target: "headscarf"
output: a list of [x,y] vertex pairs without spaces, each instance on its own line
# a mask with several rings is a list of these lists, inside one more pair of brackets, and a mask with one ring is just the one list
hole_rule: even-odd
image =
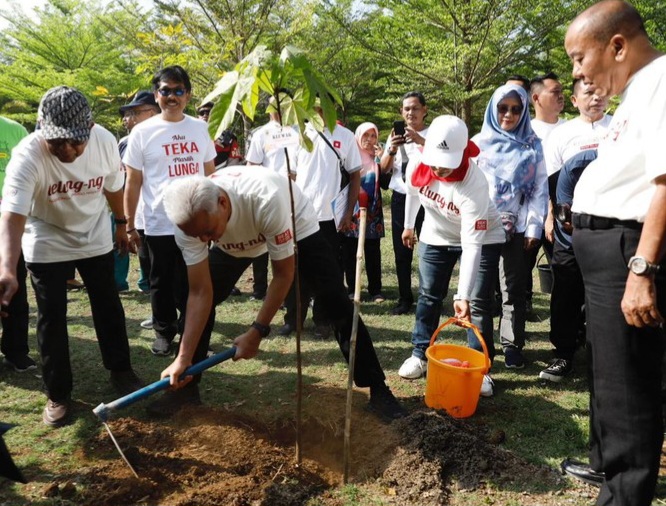
[[[478,166],[487,174],[494,177],[496,189],[494,199],[500,212],[505,204],[516,198],[529,198],[533,192],[537,167],[543,159],[543,152],[540,140],[533,130],[530,123],[527,92],[521,87],[516,85],[508,84],[499,87],[494,93],[485,111],[484,122],[478,140],[481,153],[478,159]],[[512,94],[517,95],[522,104],[523,108],[517,127],[510,131],[503,131],[499,124],[497,107],[500,101]]]
[[362,148],[361,142],[362,136],[370,130],[374,130],[378,138],[379,134],[378,129],[374,123],[368,122],[363,122],[355,129],[355,136],[359,151],[360,151],[362,163],[361,174],[360,174],[362,178],[371,168],[373,171],[376,165],[374,152],[371,154]]

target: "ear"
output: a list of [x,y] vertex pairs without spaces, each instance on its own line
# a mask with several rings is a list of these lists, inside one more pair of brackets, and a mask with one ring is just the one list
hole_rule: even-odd
[[610,40],[609,44],[613,51],[614,57],[617,62],[622,62],[626,59],[627,53],[627,39],[621,34],[615,34]]

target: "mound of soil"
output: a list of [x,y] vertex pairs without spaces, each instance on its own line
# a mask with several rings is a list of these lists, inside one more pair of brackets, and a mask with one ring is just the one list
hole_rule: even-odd
[[[102,506],[139,504],[181,506],[193,505],[268,506],[303,505],[316,496],[322,504],[340,504],[329,491],[342,483],[344,408],[344,392],[318,399],[316,415],[304,413],[300,447],[302,462],[297,466],[294,446],[296,429],[291,419],[267,425],[258,420],[239,416],[223,410],[202,407],[188,410],[172,420],[158,422],[125,418],[112,421],[108,424],[139,477],[135,476],[117,454],[106,432],[101,430],[80,457],[91,466],[49,485],[48,495],[74,496],[76,504]],[[470,420],[454,420],[444,413],[422,410],[389,425],[358,408],[354,411],[351,443],[350,478],[351,483],[369,483],[379,489],[384,503],[405,506],[446,504],[453,488],[476,488],[488,482],[514,484],[542,475],[542,482],[554,485],[560,480],[553,471],[529,464],[498,446],[504,438],[501,432],[492,433]]]

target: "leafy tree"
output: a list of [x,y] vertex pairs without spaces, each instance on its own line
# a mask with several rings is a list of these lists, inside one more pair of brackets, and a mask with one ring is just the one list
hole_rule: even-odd
[[66,0],[51,0],[42,8],[37,8],[34,18],[27,16],[18,8],[0,13],[9,23],[9,27],[1,35],[0,62],[0,87],[3,91],[3,102],[8,105],[7,109],[16,113],[10,115],[29,126],[34,124],[37,106],[41,97],[46,90],[56,85],[70,85],[80,90],[89,98],[96,121],[114,130],[121,131],[117,108],[141,83],[139,78],[134,76],[132,65],[126,57],[127,53],[125,41],[108,30],[109,26],[136,25],[135,19],[127,13],[119,12],[105,13],[98,1]]

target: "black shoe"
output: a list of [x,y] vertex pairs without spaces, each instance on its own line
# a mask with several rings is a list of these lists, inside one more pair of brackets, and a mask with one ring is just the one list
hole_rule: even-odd
[[284,336],[289,336],[291,333],[295,331],[295,327],[289,324],[285,324],[277,330],[277,335]]
[[131,369],[124,371],[111,371],[110,376],[110,380],[113,387],[120,395],[124,396],[134,392],[144,387],[145,384],[141,378]]
[[187,406],[201,405],[201,401],[199,392],[198,385],[189,385],[177,390],[167,390],[160,398],[149,404],[146,408],[147,413],[152,416],[158,418],[166,418],[174,415],[181,409]]
[[327,324],[323,325],[316,325],[314,331],[314,338],[324,340],[329,338],[330,336],[331,330],[331,326]]
[[238,288],[234,286],[231,291],[230,294],[230,295],[234,296],[238,296],[242,295],[242,293],[239,288]]
[[153,355],[160,356],[167,356],[171,355],[172,351],[172,342],[168,341],[165,337],[156,337],[151,347],[151,351]]
[[48,399],[45,407],[43,411],[43,422],[47,425],[53,427],[60,427],[66,424],[68,420],[69,410],[69,401],[65,401],[59,402]]
[[378,415],[383,419],[389,422],[396,419],[402,418],[408,415],[407,410],[400,404],[391,391],[389,387],[384,384],[377,387],[371,387],[370,392],[370,399],[366,409]]
[[19,373],[25,372],[36,369],[37,365],[35,361],[27,355],[16,355],[18,356],[6,357],[3,360],[4,366],[8,367]]
[[520,349],[512,347],[510,347],[504,350],[505,360],[505,367],[509,369],[523,369],[525,366],[525,360]]
[[538,322],[541,320],[540,319],[536,313],[533,308],[533,304],[531,299],[526,299],[526,321],[531,322]]
[[394,315],[404,315],[410,313],[412,309],[412,303],[409,303],[401,302],[391,310],[391,314]]
[[250,301],[262,301],[265,299],[266,295],[265,293],[253,293],[249,298]]
[[566,458],[560,465],[562,473],[578,479],[584,482],[594,486],[600,487],[605,479],[604,473],[593,470],[588,464],[582,462]]
[[556,358],[550,363],[546,369],[542,370],[539,374],[539,378],[548,380],[554,382],[559,382],[566,376],[571,373],[573,366],[573,361],[560,358]]

